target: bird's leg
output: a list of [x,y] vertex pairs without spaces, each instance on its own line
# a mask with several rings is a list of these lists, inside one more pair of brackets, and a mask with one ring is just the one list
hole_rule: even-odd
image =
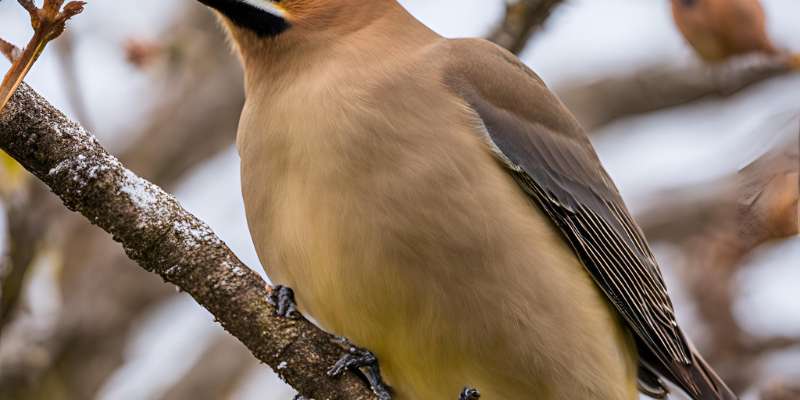
[[[334,342],[347,352],[326,373],[333,378],[339,376],[347,370],[357,370],[362,373],[367,380],[372,390],[380,400],[391,400],[391,388],[383,382],[377,358],[370,351],[357,347],[344,337],[335,337]],[[268,302],[276,307],[275,314],[282,317],[289,318],[299,317],[300,313],[297,308],[294,292],[291,288],[281,285],[277,285],[271,288]],[[305,400],[302,394],[294,396],[294,400]]]
[[477,389],[466,387],[461,393],[459,399],[460,400],[476,400],[480,398],[481,397],[480,393]]
[[347,352],[328,371],[328,375],[334,377],[339,376],[347,370],[358,370],[363,374],[369,383],[373,392],[377,395],[380,400],[391,400],[391,388],[383,382],[378,361],[373,353],[365,349],[360,348],[354,345],[348,340],[342,337],[335,338],[335,342]]
[[294,290],[286,286],[278,285],[273,287],[268,298],[269,303],[276,307],[276,315],[287,318],[294,318],[300,316],[295,300]]

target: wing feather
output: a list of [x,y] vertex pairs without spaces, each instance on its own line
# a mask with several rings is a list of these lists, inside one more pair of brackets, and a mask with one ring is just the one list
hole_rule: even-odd
[[[450,54],[451,64],[445,69],[444,84],[458,95],[477,116],[476,132],[484,137],[489,148],[512,175],[521,187],[550,218],[635,335],[640,349],[643,367],[663,375],[698,399],[731,399],[736,398],[714,374],[709,371],[684,337],[675,318],[674,309],[655,258],[641,230],[630,215],[617,189],[605,171],[585,134],[571,115],[535,74],[513,57],[495,46],[474,40],[451,41]],[[645,377],[650,386],[658,380]]]

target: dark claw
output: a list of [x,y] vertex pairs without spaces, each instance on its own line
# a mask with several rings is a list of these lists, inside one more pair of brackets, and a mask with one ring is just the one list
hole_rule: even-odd
[[477,389],[466,387],[461,393],[459,399],[460,400],[476,400],[480,398],[481,397],[480,393]]
[[292,399],[295,400],[308,400],[305,397],[300,394],[298,394]]
[[364,375],[369,383],[372,390],[380,400],[392,400],[391,388],[383,382],[378,361],[374,354],[367,350],[359,348],[354,345],[344,338],[337,338],[335,342],[347,351],[328,371],[327,374],[332,377],[337,377],[343,374],[347,370],[358,370]]
[[272,290],[267,301],[271,304],[276,307],[276,315],[287,318],[293,318],[301,316],[296,305],[294,292],[291,288],[277,284]]

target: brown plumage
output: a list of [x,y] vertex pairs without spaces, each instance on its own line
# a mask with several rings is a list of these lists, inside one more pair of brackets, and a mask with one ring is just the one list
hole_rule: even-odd
[[780,53],[769,39],[766,29],[766,22],[764,10],[759,0],[672,0],[673,15],[677,26],[688,42],[702,59],[709,62],[721,62],[735,56],[753,53],[759,53],[773,55]]
[[682,335],[656,263],[646,242],[580,126],[544,83],[512,54],[481,39],[447,40],[423,26],[393,0],[287,0],[270,4],[265,0],[202,0],[222,13],[244,64],[247,96],[237,142],[242,161],[242,184],[249,225],[259,256],[273,281],[295,287],[300,307],[330,330],[374,351],[399,400],[451,399],[464,386],[478,387],[486,399],[571,399],[629,400],[637,398],[637,376],[649,393],[662,393],[659,376],[676,384],[698,400],[735,399]]

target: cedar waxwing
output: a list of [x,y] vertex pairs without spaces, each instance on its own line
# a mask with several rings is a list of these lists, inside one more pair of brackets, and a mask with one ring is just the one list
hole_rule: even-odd
[[759,0],[672,0],[673,16],[677,26],[686,39],[700,57],[706,61],[714,63],[724,61],[731,57],[741,55],[753,53],[760,53],[768,55],[776,55],[781,52],[771,43],[766,30],[765,15],[764,10]]
[[200,0],[220,13],[245,68],[246,99],[237,138],[248,224],[261,261],[273,281],[296,288],[299,307],[331,331],[375,352],[396,400],[452,399],[464,386],[475,387],[489,400],[637,399],[637,389],[664,396],[664,380],[672,382],[698,400],[737,398],[695,351],[678,326],[668,294],[652,252],[577,121],[540,79],[512,54],[482,39],[445,40],[411,16],[394,0]]

